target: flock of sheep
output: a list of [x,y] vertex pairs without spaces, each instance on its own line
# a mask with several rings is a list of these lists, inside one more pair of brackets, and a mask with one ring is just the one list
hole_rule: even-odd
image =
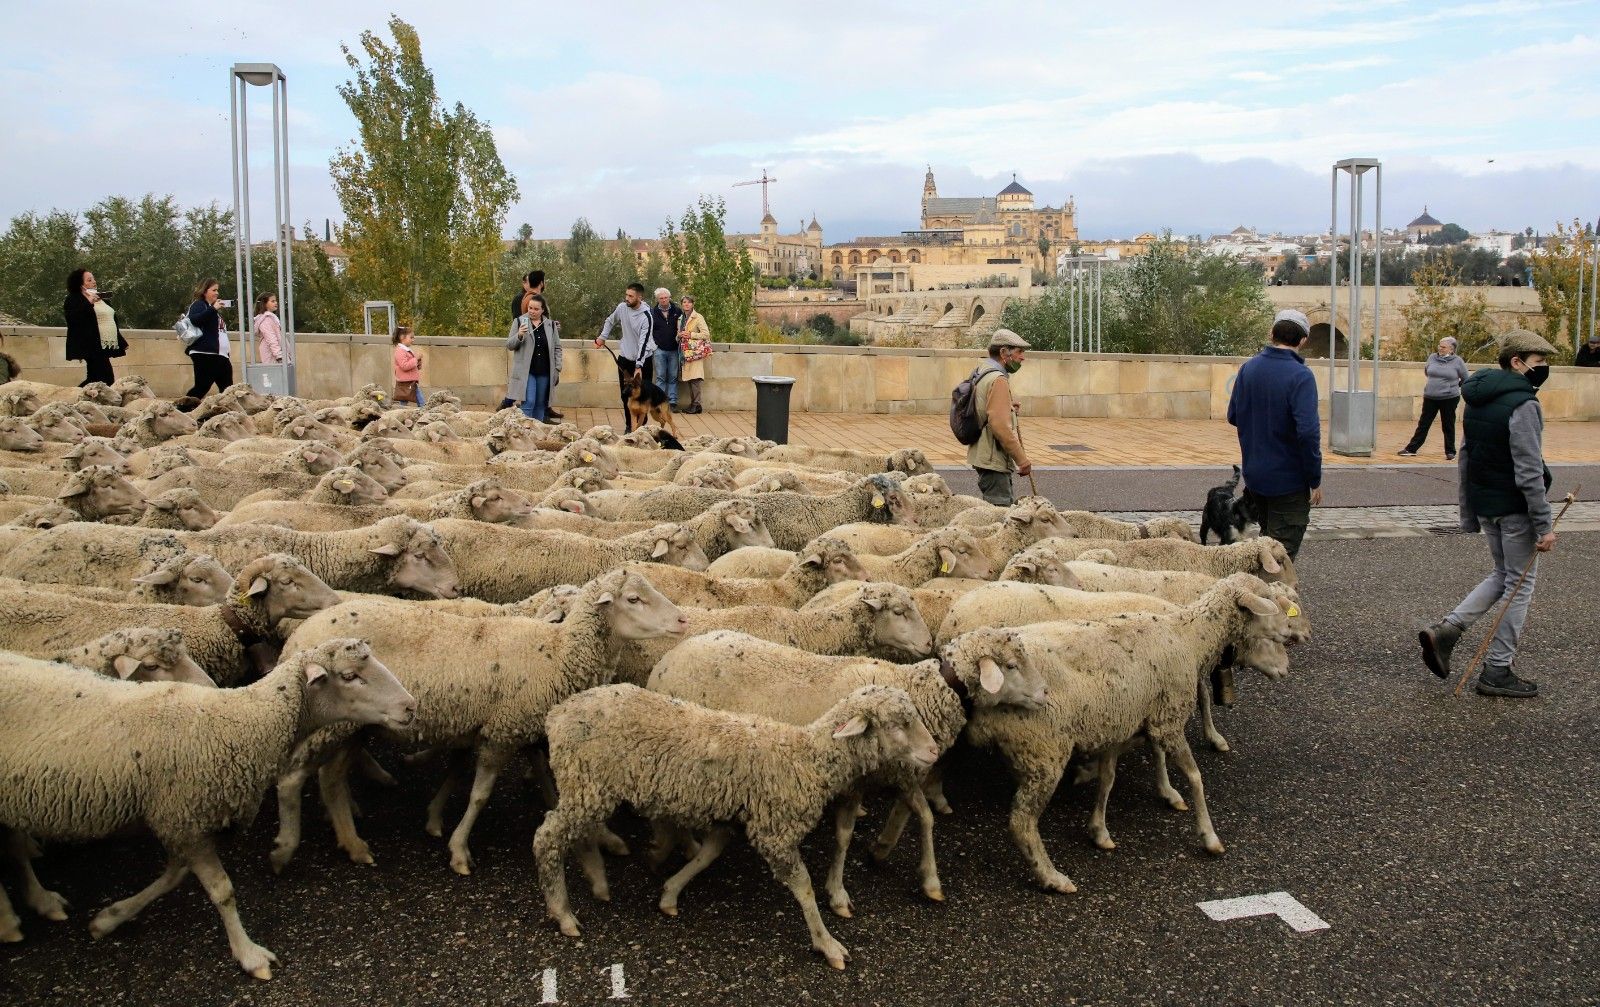
[[[1037,823],[1074,755],[1079,776],[1098,783],[1089,835],[1110,850],[1105,808],[1121,751],[1145,741],[1155,755],[1157,790],[1177,810],[1190,807],[1204,848],[1222,853],[1184,728],[1198,707],[1210,744],[1227,750],[1211,719],[1212,674],[1237,666],[1283,677],[1288,646],[1310,633],[1286,553],[1271,539],[1204,548],[1181,521],[1128,524],[1029,498],[1007,509],[953,493],[915,449],[880,455],[719,437],[667,452],[649,434],[536,424],[512,410],[473,413],[442,392],[423,409],[388,409],[376,387],[332,403],[264,397],[238,384],[183,412],[131,378],[74,390],[15,381],[0,387],[0,831],[27,907],[49,920],[66,919],[67,901],[41,884],[31,863],[51,841],[90,841],[142,826],[159,838],[169,858],[154,883],[92,917],[91,934],[107,934],[194,872],[222,917],[233,956],[249,974],[268,979],[276,957],[247,936],[213,839],[220,830],[249,824],[272,787],[279,812],[270,863],[281,872],[301,843],[302,791],[314,775],[337,843],[357,864],[374,862],[351,807],[351,775],[392,783],[391,772],[436,774],[439,789],[419,817],[462,875],[474,869],[470,835],[502,772],[522,752],[550,810],[530,833],[548,911],[565,935],[579,933],[563,870],[575,858],[597,900],[609,898],[604,857],[628,852],[607,821],[626,803],[652,824],[651,866],[687,858],[665,882],[658,907],[675,916],[683,889],[740,830],[802,907],[812,947],[839,969],[850,956],[825,926],[798,846],[831,807],[835,845],[822,891],[834,915],[851,916],[845,854],[865,796],[885,788],[896,795],[870,853],[887,858],[915,817],[922,893],[941,901],[934,814],[948,812],[939,759],[959,741],[998,750],[1016,778],[1010,830],[1039,886],[1074,891],[1047,851]],[[0,889],[0,941],[22,940],[19,918]],[[1167,780],[1167,757],[1187,780],[1188,802]]]

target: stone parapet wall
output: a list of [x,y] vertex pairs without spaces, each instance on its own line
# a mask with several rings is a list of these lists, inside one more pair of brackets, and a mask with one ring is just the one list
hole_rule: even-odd
[[[791,406],[797,411],[937,415],[948,411],[950,390],[976,367],[981,355],[971,350],[912,348],[740,345],[717,344],[707,364],[705,403],[708,410],[746,410],[754,408],[753,375],[796,377]],[[1012,382],[1027,415],[1145,419],[1214,419],[1224,417],[1233,378],[1244,358],[1069,354],[1032,352]],[[300,395],[312,398],[341,398],[368,382],[392,385],[391,344],[385,336],[309,334],[298,337],[297,368]],[[495,405],[502,397],[508,355],[498,339],[423,337],[415,345],[425,358],[423,390],[449,390],[471,405]],[[192,384],[192,371],[179,343],[169,331],[124,331],[130,345],[127,356],[113,363],[118,374],[141,373],[162,396],[179,396]],[[563,379],[556,393],[556,405],[603,407],[618,405],[614,365],[609,353],[579,340],[566,340]],[[6,326],[1,348],[16,357],[28,380],[73,386],[83,379],[83,365],[64,360],[65,330]],[[1549,420],[1600,420],[1600,369],[1555,368],[1539,396]],[[1421,363],[1384,362],[1380,382],[1379,419],[1396,420],[1417,416],[1425,377]],[[1325,409],[1328,379],[1327,361],[1311,361]],[[1335,387],[1345,387],[1343,367],[1335,371]]]

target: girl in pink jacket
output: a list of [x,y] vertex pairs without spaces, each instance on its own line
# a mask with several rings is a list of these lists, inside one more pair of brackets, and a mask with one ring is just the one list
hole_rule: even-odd
[[257,340],[257,355],[260,363],[285,363],[281,324],[277,314],[278,307],[276,294],[264,293],[256,297],[255,312],[252,322],[252,328]]
[[414,337],[410,326],[397,326],[392,339],[394,346],[393,360],[395,386],[394,401],[412,403],[420,407],[426,404],[420,386],[420,372],[424,359],[411,348]]

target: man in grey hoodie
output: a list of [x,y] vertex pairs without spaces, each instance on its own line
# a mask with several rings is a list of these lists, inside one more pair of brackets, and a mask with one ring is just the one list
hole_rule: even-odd
[[[1451,652],[1466,629],[1506,598],[1506,610],[1492,641],[1476,687],[1479,694],[1516,698],[1537,696],[1537,683],[1518,677],[1511,669],[1536,582],[1538,553],[1551,551],[1557,542],[1547,493],[1552,477],[1542,458],[1542,415],[1536,391],[1550,373],[1547,360],[1557,352],[1542,336],[1527,330],[1514,330],[1500,339],[1499,367],[1479,370],[1464,383],[1464,438],[1458,463],[1461,524],[1462,530],[1483,533],[1495,568],[1445,619],[1419,632],[1424,663],[1438,677],[1449,678]],[[1512,596],[1524,567],[1531,572]]]
[[629,391],[628,384],[635,370],[643,367],[643,381],[648,384],[652,381],[652,347],[649,340],[651,329],[650,311],[643,303],[645,287],[635,281],[626,288],[625,298],[604,321],[600,335],[595,340],[595,347],[604,347],[615,325],[620,334],[617,356],[620,393],[626,432],[631,432],[631,417],[627,409]]

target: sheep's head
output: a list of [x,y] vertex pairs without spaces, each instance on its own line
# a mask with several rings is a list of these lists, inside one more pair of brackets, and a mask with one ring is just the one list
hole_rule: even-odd
[[758,481],[747,486],[746,490],[751,493],[790,492],[805,494],[810,492],[805,485],[793,471],[771,471],[762,475]]
[[568,470],[586,466],[596,469],[605,480],[617,479],[621,471],[616,458],[608,449],[591,439],[580,438],[562,449],[557,456],[562,468]]
[[1172,538],[1186,541],[1197,542],[1198,538],[1191,524],[1186,519],[1166,517],[1148,519],[1140,525],[1142,536],[1146,538]]
[[29,419],[29,423],[44,441],[60,443],[76,443],[82,440],[87,434],[79,419],[69,406],[59,403],[54,403],[35,412]]
[[142,416],[142,426],[155,440],[160,441],[197,432],[198,425],[191,415],[181,411],[172,403],[162,402],[151,408]]
[[29,389],[16,388],[0,391],[0,415],[7,415],[23,417],[31,416],[42,407],[42,401],[36,393]]
[[683,485],[728,491],[737,489],[731,465],[724,463],[703,466],[681,477],[678,481]]
[[565,444],[574,442],[584,436],[583,432],[572,422],[562,422],[547,428],[544,435],[546,440],[552,440],[561,442]]
[[682,636],[688,630],[688,619],[677,606],[663,595],[637,570],[617,570],[597,577],[584,587],[579,600],[572,609],[586,601],[604,616],[614,637],[623,640],[648,640],[671,636]]
[[144,495],[110,466],[91,466],[70,474],[57,499],[91,521],[109,517],[141,514],[147,505]]
[[649,450],[660,450],[660,443],[656,438],[654,433],[649,427],[640,427],[616,439],[616,443],[635,448]]
[[79,401],[68,404],[73,416],[81,424],[100,424],[107,425],[113,422],[105,411],[96,403],[92,401]]
[[299,560],[286,554],[269,554],[246,564],[236,576],[232,597],[245,605],[263,613],[269,626],[275,626],[284,619],[304,619],[340,602],[339,596]]
[[695,571],[704,571],[709,565],[709,560],[690,529],[681,525],[669,523],[655,526],[646,534],[652,541],[648,559],[654,562],[678,566]]
[[24,527],[42,530],[84,520],[78,512],[60,504],[52,503],[36,507],[16,516],[8,523],[7,527]]
[[147,476],[152,479],[176,470],[195,467],[195,461],[183,445],[166,445],[149,449],[148,454]]
[[564,487],[549,490],[539,502],[541,507],[561,510],[580,515],[586,514],[589,508],[583,490],[573,487]]
[[558,625],[563,622],[582,593],[582,588],[576,585],[564,584],[542,590],[522,601],[506,606],[508,613]]
[[391,587],[400,591],[409,591],[425,597],[447,599],[459,596],[458,577],[454,564],[439,535],[429,526],[402,516],[385,519],[372,527],[385,541],[369,549],[372,554],[389,558],[388,580]]
[[930,473],[913,476],[904,480],[901,487],[917,501],[928,496],[943,498],[948,498],[953,495],[951,490],[944,478],[936,473]]
[[1310,641],[1312,636],[1310,620],[1300,602],[1297,590],[1282,583],[1268,584],[1268,597],[1272,598],[1284,612],[1289,622],[1289,636],[1286,642],[1291,645]]
[[325,441],[307,441],[303,445],[292,450],[290,456],[301,467],[310,474],[323,475],[340,465],[344,459],[333,445]]
[[1082,585],[1079,580],[1052,550],[1033,546],[1017,554],[1008,562],[998,579],[1004,581],[1013,581],[1082,589]]
[[279,437],[296,440],[335,440],[336,434],[334,430],[310,415],[297,415],[289,418],[279,429]]
[[109,384],[102,382],[91,382],[80,387],[79,391],[80,401],[90,402],[101,405],[119,406],[123,404],[123,395]]
[[879,523],[914,523],[915,514],[909,498],[900,485],[898,479],[886,473],[879,473],[864,478],[857,483],[855,489],[863,495],[867,505],[863,520]]
[[309,726],[318,727],[342,721],[362,725],[378,725],[401,730],[415,721],[416,701],[388,668],[376,659],[365,640],[341,638],[326,641],[294,655],[289,659],[301,663],[305,675]]
[[877,582],[867,582],[856,588],[856,603],[862,605],[873,613],[874,640],[880,646],[890,648],[918,658],[924,657],[932,651],[934,639],[909,590],[899,585]]
[[1257,670],[1271,679],[1281,679],[1288,674],[1288,659],[1284,644],[1294,636],[1287,610],[1271,597],[1272,587],[1267,583],[1251,574],[1233,574],[1219,582],[1211,591],[1233,600],[1242,618],[1233,637],[1236,663]]
[[1030,659],[1015,630],[982,626],[945,644],[940,653],[941,671],[948,669],[947,680],[953,675],[965,684],[976,708],[1006,705],[1029,709],[1039,709],[1048,701],[1048,690],[1043,673]]
[[427,396],[427,403],[423,411],[430,413],[448,415],[460,413],[462,403],[459,397],[452,393],[441,391],[430,391]]
[[139,375],[130,375],[117,380],[111,387],[120,395],[120,401],[116,404],[125,406],[134,400],[144,398],[155,398],[154,393],[146,379]]
[[406,485],[407,480],[402,463],[392,449],[370,441],[348,457],[347,464],[360,470],[390,493]]
[[601,475],[600,471],[591,466],[583,466],[563,473],[558,477],[557,485],[564,488],[573,489],[581,494],[611,489],[613,484]]
[[841,539],[823,536],[809,542],[796,559],[796,565],[803,569],[811,569],[821,572],[829,585],[848,580],[868,580],[868,574],[849,545]]
[[937,558],[935,577],[967,578],[988,580],[994,576],[993,565],[972,534],[962,528],[948,527],[931,532],[920,540],[919,545],[931,547]]
[[913,476],[933,474],[933,470],[922,450],[914,448],[896,450],[888,456],[886,470]]
[[214,689],[217,685],[191,657],[177,629],[136,628],[117,630],[67,654],[64,659],[69,663],[109,676],[131,681],[148,682],[176,681]]
[[230,442],[240,440],[253,435],[255,431],[242,413],[227,411],[217,414],[206,420],[199,428],[199,433],[205,436],[222,439]]
[[485,479],[474,482],[464,489],[468,505],[475,519],[483,522],[501,524],[514,524],[531,515],[534,509],[532,502],[522,493],[505,488],[495,479]]
[[234,584],[233,579],[216,559],[208,554],[191,554],[185,553],[170,558],[149,573],[132,578],[138,592],[164,603],[201,607],[220,603],[226,599]]
[[257,391],[247,383],[235,383],[224,390],[221,395],[228,403],[228,408],[252,415],[264,411],[273,403],[271,397]]
[[163,492],[148,500],[148,506],[169,516],[186,530],[196,531],[211,529],[221,517],[207,504],[198,491],[191,488],[177,488]]
[[541,442],[546,436],[541,424],[539,429],[534,429],[532,424],[525,425],[520,423],[504,422],[486,434],[484,442],[490,455],[498,455],[513,451],[537,451]]
[[411,432],[414,439],[430,443],[438,443],[446,441],[454,441],[462,439],[446,421],[440,420],[425,419],[414,424]]
[[1005,519],[1006,523],[1021,530],[1027,542],[1034,542],[1051,537],[1074,537],[1074,530],[1070,524],[1046,498],[1034,496],[1023,499],[1007,510]]
[[325,473],[307,499],[315,502],[332,503],[344,506],[355,506],[377,503],[387,499],[389,493],[380,483],[356,466],[340,466]]
[[580,435],[590,438],[603,445],[609,445],[618,443],[620,439],[612,426],[602,424],[593,427]]
[[0,419],[0,449],[21,452],[41,452],[45,440],[41,434],[21,418],[7,416]]
[[1244,543],[1244,548],[1257,548],[1259,557],[1257,563],[1260,571],[1258,575],[1261,579],[1269,583],[1283,583],[1292,587],[1297,585],[1297,577],[1293,563],[1283,543],[1269,537],[1262,537],[1251,543]]
[[754,503],[747,500],[730,500],[717,505],[708,512],[716,515],[724,527],[724,535],[730,550],[747,547],[771,548],[774,544],[774,539]]
[[856,690],[836,704],[814,723],[830,733],[833,741],[851,748],[867,748],[873,752],[872,762],[901,766],[919,773],[932,766],[941,754],[939,746],[919,716],[908,694],[899,688],[871,684]]
[[112,442],[100,437],[88,437],[76,444],[62,458],[69,472],[92,466],[107,466],[125,472],[127,468],[127,459],[112,446]]

